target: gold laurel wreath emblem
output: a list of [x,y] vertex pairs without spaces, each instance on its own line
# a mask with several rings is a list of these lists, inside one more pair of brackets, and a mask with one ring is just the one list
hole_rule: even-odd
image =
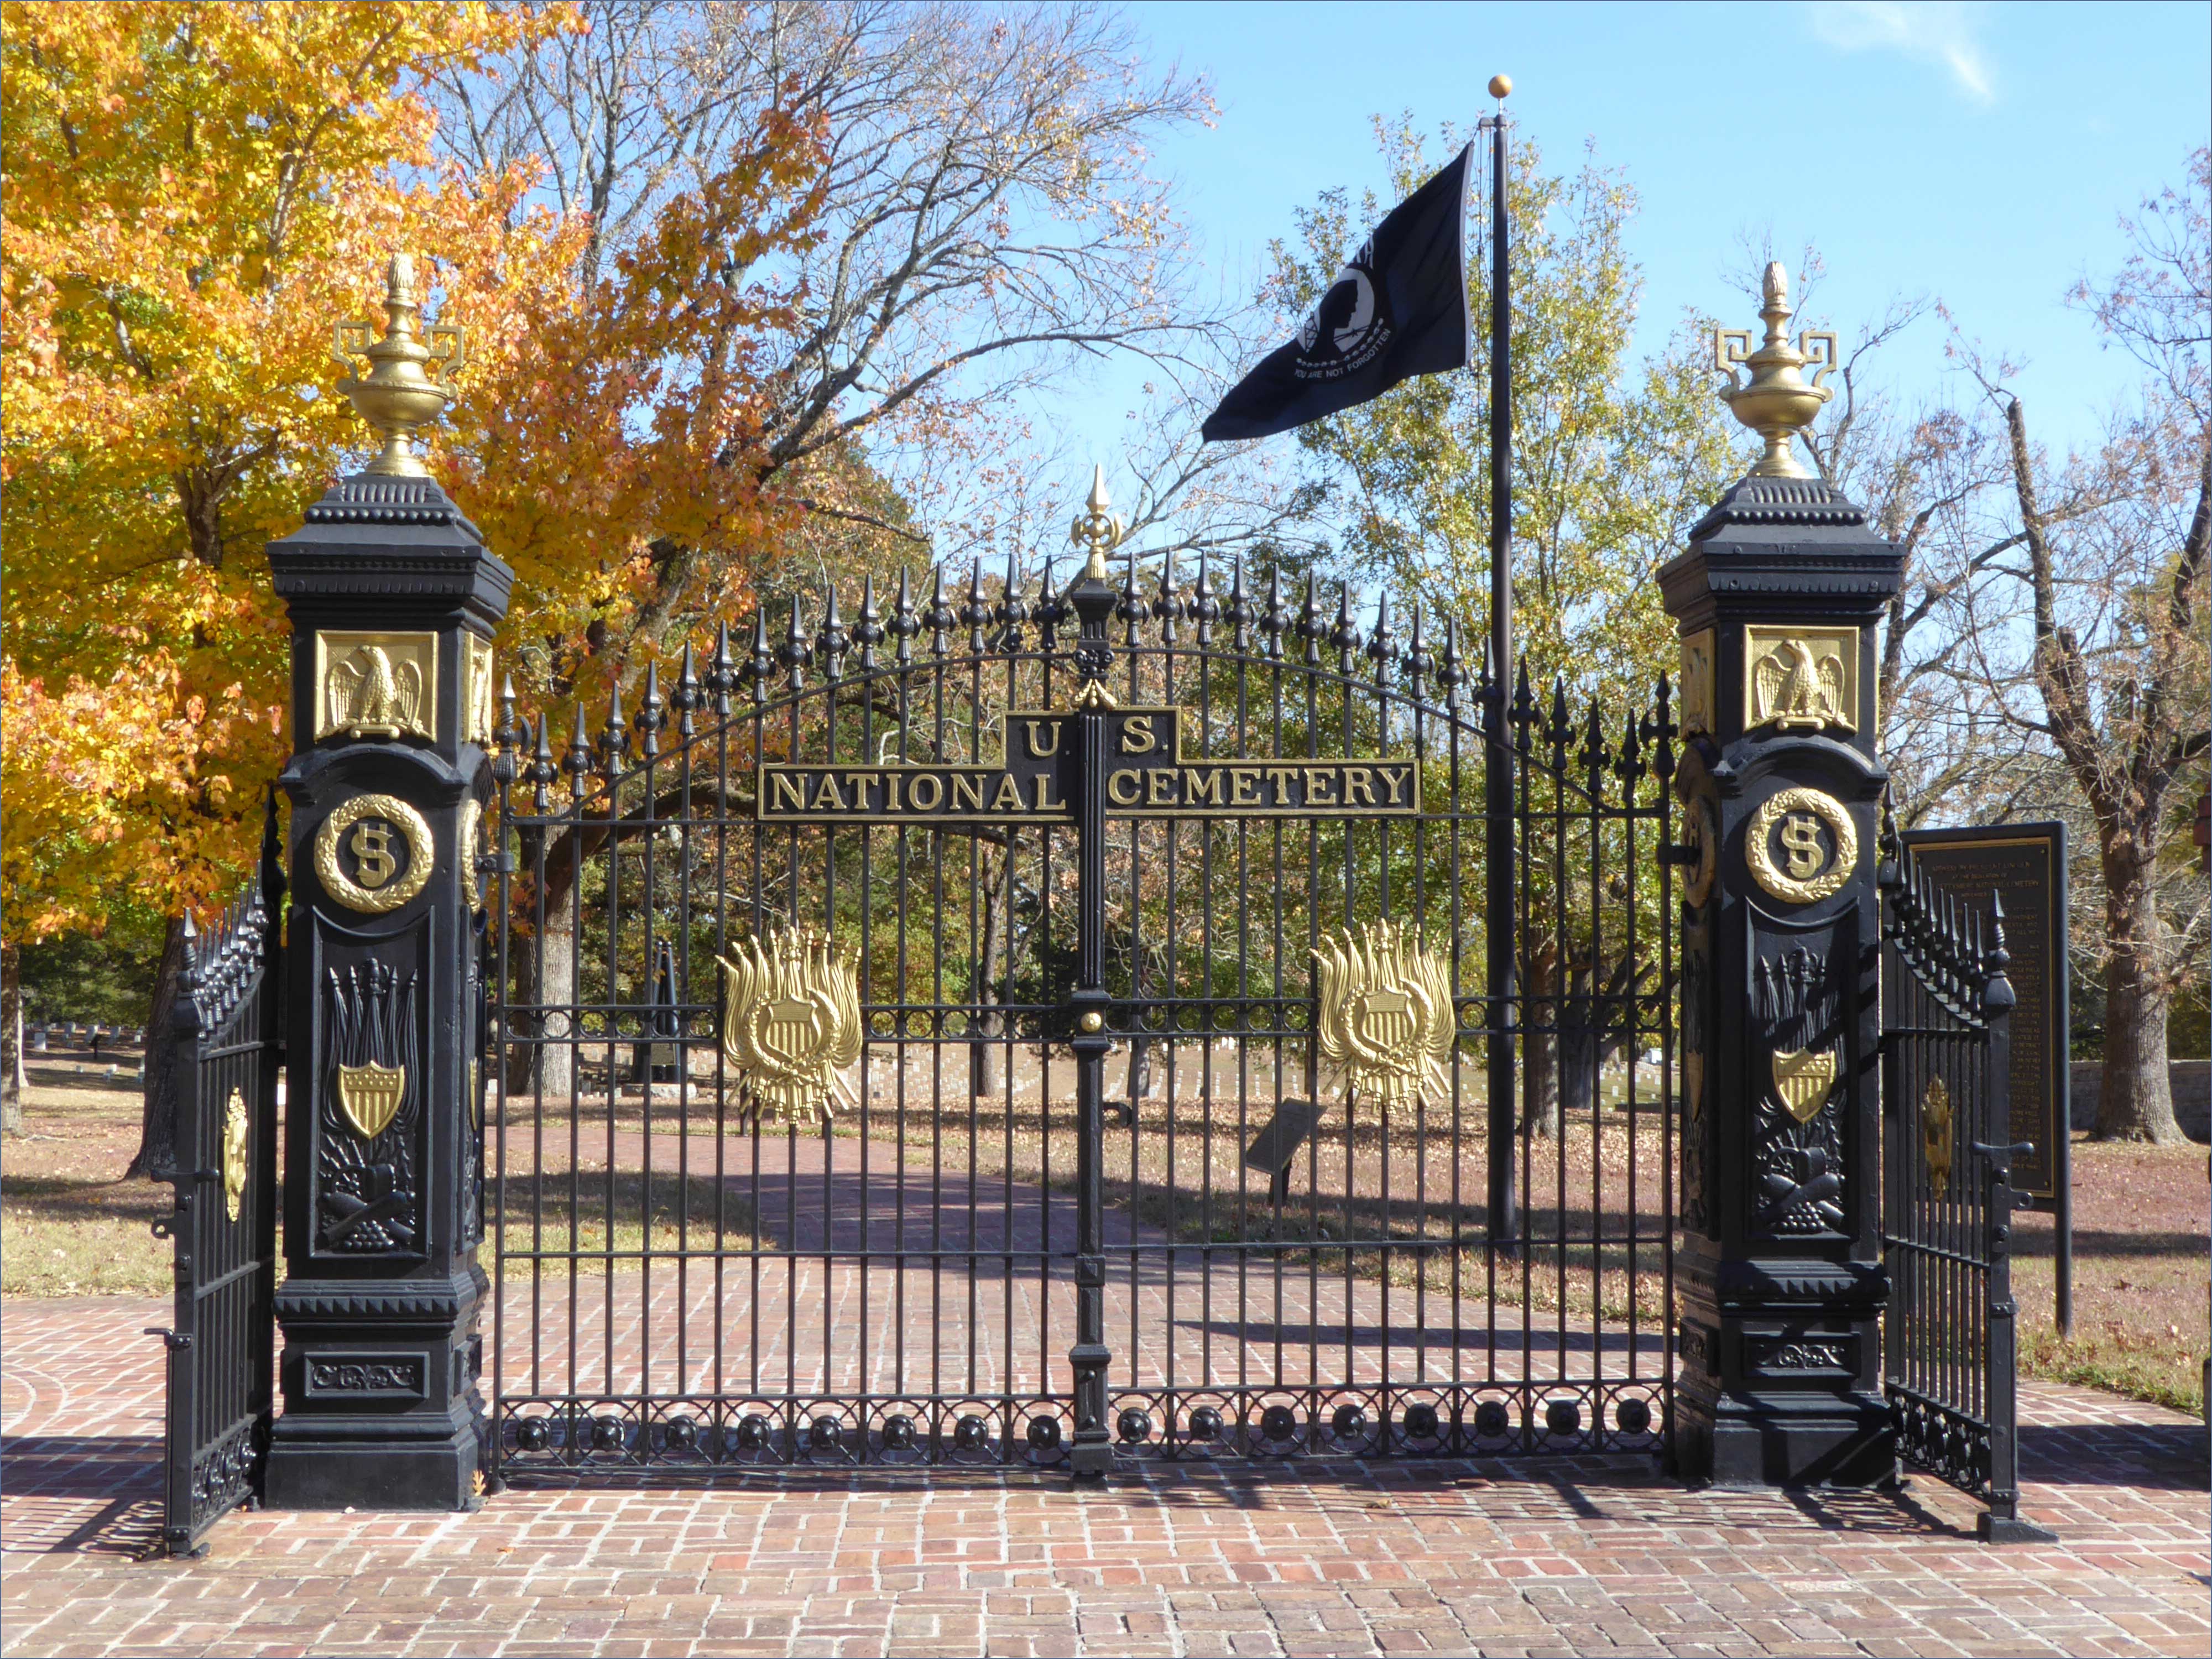
[[[1858,864],[1858,837],[1849,811],[1837,799],[1818,789],[1790,787],[1777,792],[1757,809],[1747,827],[1745,854],[1750,871],[1760,887],[1775,897],[1793,903],[1810,903],[1834,895],[1850,880]],[[1786,872],[1776,863],[1770,842],[1778,823],[1788,830],[1808,815],[1826,827],[1834,843],[1834,854],[1822,862],[1807,863],[1818,851],[1802,842],[1790,842],[1792,867]]]
[[463,874],[465,890],[471,911],[481,913],[485,897],[483,873],[477,865],[481,848],[482,804],[472,797],[463,802],[457,836],[457,854]]
[[[325,890],[343,905],[366,915],[382,915],[401,907],[422,891],[429,879],[434,864],[432,836],[427,822],[415,806],[386,794],[362,794],[343,802],[331,813],[316,835],[313,858],[315,872]],[[347,832],[371,817],[387,821],[398,828],[408,850],[407,867],[390,872],[374,885],[366,884],[343,872],[338,859],[342,839]],[[381,842],[369,844],[388,857],[388,848]],[[363,860],[363,848],[355,848],[356,860]]]
[[235,1088],[231,1091],[225,1110],[222,1136],[222,1181],[228,1218],[234,1223],[240,1219],[247,1179],[249,1149],[249,1120],[240,1091]]
[[1313,951],[1316,969],[1317,1030],[1322,1056],[1349,1071],[1344,1097],[1348,1109],[1356,1097],[1371,1100],[1383,1115],[1395,1104],[1446,1088],[1443,1065],[1452,1050],[1457,1028],[1448,963],[1419,946],[1417,936],[1394,922],[1377,922],[1326,937]]
[[789,927],[741,943],[733,957],[719,957],[726,972],[721,1049],[738,1075],[739,1121],[757,1121],[766,1113],[780,1122],[811,1109],[825,1125],[833,1115],[832,1097],[855,1098],[840,1073],[860,1057],[863,1033],[859,1002],[856,951],[836,945],[819,931]]

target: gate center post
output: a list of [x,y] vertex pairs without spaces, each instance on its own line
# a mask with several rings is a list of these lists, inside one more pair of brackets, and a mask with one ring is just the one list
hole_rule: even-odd
[[1118,599],[1107,577],[1104,555],[1120,538],[1120,523],[1106,515],[1103,480],[1094,483],[1090,514],[1077,521],[1072,538],[1090,550],[1085,570],[1066,595],[1079,623],[1074,660],[1079,679],[1073,757],[1078,770],[1072,794],[1076,811],[1079,929],[1076,981],[1071,1000],[1077,1073],[1078,1136],[1075,1343],[1071,1350],[1075,1424],[1070,1454],[1070,1469],[1077,1478],[1103,1478],[1115,1459],[1107,1424],[1107,1371],[1112,1355],[1104,1340],[1105,1262],[1103,1234],[1103,1151],[1105,1060],[1115,1041],[1107,1025],[1105,878],[1105,793],[1112,703],[1104,686],[1114,657],[1107,630]]

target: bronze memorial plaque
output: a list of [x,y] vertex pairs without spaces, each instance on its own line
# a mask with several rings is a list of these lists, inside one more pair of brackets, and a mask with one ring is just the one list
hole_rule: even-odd
[[1906,831],[1901,838],[1943,890],[1977,908],[1987,921],[1992,891],[2002,896],[2010,980],[2017,999],[2011,1021],[2011,1139],[2033,1143],[2033,1153],[2014,1163],[2014,1185],[2044,1203],[2055,1199],[2066,1175],[2066,1135],[2069,1112],[2065,826],[2053,821],[1966,829]]

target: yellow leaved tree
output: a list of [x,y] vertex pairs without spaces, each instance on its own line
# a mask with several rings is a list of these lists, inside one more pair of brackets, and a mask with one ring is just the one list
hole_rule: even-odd
[[459,250],[461,285],[522,287],[568,258],[567,221],[526,207],[527,175],[471,177],[434,167],[424,75],[465,67],[570,18],[475,4],[9,4],[0,9],[0,108],[9,131],[0,283],[0,474],[7,490],[8,577],[0,666],[7,833],[1,854],[11,1042],[16,947],[57,932],[99,928],[114,906],[206,910],[252,862],[262,793],[285,756],[287,632],[269,586],[263,544],[291,528],[364,435],[331,386],[330,324],[361,310],[365,283],[392,247],[429,243]]

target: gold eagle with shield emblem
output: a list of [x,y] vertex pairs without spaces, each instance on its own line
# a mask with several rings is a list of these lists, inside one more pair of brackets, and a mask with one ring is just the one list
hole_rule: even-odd
[[1449,965],[1421,947],[1417,934],[1396,923],[1383,921],[1327,936],[1313,951],[1316,969],[1317,1029],[1322,1054],[1349,1070],[1345,1100],[1368,1099],[1385,1115],[1393,1105],[1447,1088],[1443,1067],[1455,1042],[1456,1021]]
[[1953,1164],[1954,1114],[1949,1092],[1942,1078],[1930,1078],[1920,1102],[1920,1129],[1923,1154],[1930,1191],[1939,1194],[1948,1192]]
[[816,930],[789,927],[742,943],[732,957],[720,958],[726,973],[722,1048],[726,1060],[739,1073],[739,1120],[758,1120],[764,1112],[781,1121],[811,1109],[826,1125],[833,1115],[832,1097],[854,1099],[840,1073],[860,1057],[863,1032],[859,1002],[856,952]]
[[240,1091],[234,1087],[227,1103],[223,1121],[222,1178],[227,1218],[233,1222],[240,1220],[248,1176],[250,1127],[247,1110]]

